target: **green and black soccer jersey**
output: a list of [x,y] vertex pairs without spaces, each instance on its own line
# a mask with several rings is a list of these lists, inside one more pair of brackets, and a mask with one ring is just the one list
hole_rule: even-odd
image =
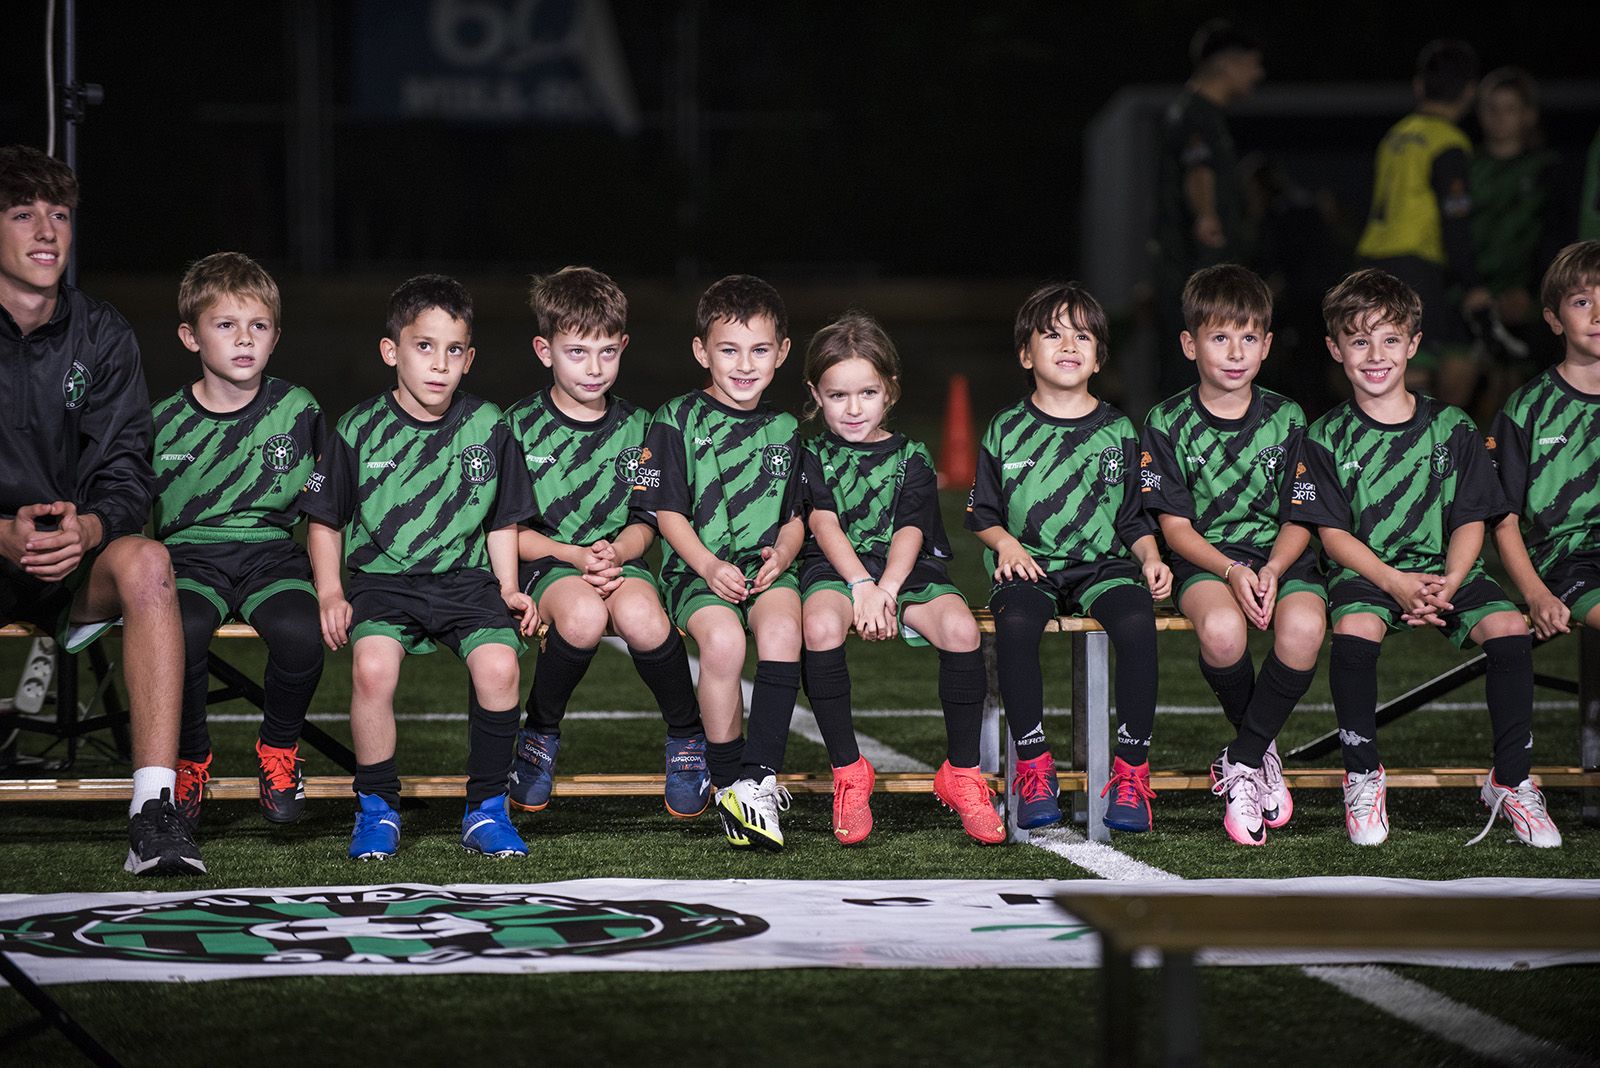
[[1163,402],[1150,412],[1141,441],[1139,488],[1144,507],[1151,514],[1165,513],[1189,519],[1197,532],[1213,545],[1252,548],[1269,553],[1279,528],[1279,501],[1289,454],[1306,421],[1300,405],[1276,393],[1254,387],[1247,413],[1236,419],[1220,419],[1205,408],[1196,386]]
[[152,457],[156,480],[156,498],[152,514],[156,538],[173,545],[264,541],[287,538],[298,517],[297,502],[321,450],[324,427],[322,414],[311,394],[303,388],[268,376],[253,400],[236,412],[214,413],[201,406],[188,385],[155,405]]
[[[1089,415],[1072,420],[1049,416],[1027,398],[994,417],[986,431],[979,454],[976,478],[967,508],[966,527],[973,532],[999,526],[1014,536],[1047,574],[1095,561],[1131,558],[1131,545],[1155,529],[1141,508],[1135,473],[1139,447],[1133,425],[1119,410],[1102,402]],[[992,573],[995,553],[986,550],[986,566]]]
[[528,520],[533,512],[530,482],[517,444],[495,405],[459,392],[442,418],[427,423],[404,412],[389,391],[355,407],[341,417],[302,496],[301,510],[312,518],[345,529],[346,563],[351,572],[381,575],[438,575],[469,568],[489,569],[486,532]]
[[[1313,527],[1332,527],[1351,532],[1385,564],[1402,571],[1443,573],[1451,534],[1459,527],[1477,521],[1491,522],[1511,511],[1496,479],[1485,442],[1466,412],[1415,392],[1416,409],[1411,419],[1394,425],[1377,422],[1348,401],[1314,423],[1303,436],[1286,493],[1285,519]],[[1358,575],[1333,563],[1330,567],[1330,589]],[[1481,563],[1470,574],[1480,573]]]
[[1512,508],[1520,517],[1522,532],[1534,569],[1544,576],[1559,562],[1577,553],[1600,552],[1600,395],[1578,391],[1552,367],[1515,392],[1492,424],[1489,449]]
[[[915,527],[922,532],[921,556],[945,559],[952,555],[939,510],[936,475],[927,447],[896,433],[875,443],[851,443],[827,431],[806,442],[802,470],[802,506],[807,514],[815,509],[836,513],[844,533],[860,557],[886,558],[893,535],[902,528]],[[813,539],[808,539],[801,556],[808,559],[824,556]]]
[[[761,549],[773,546],[783,525],[798,514],[799,450],[796,418],[763,404],[749,411],[724,405],[698,389],[668,402],[653,415],[640,458],[634,504],[637,518],[654,523],[656,512],[667,511],[685,515],[705,548],[752,577],[759,570]],[[693,570],[669,545],[664,543],[661,576],[664,584],[694,576]]]
[[1495,294],[1516,289],[1536,293],[1539,283],[1538,259],[1543,238],[1556,224],[1551,218],[1557,198],[1550,194],[1556,183],[1551,178],[1559,160],[1555,152],[1547,149],[1536,149],[1503,159],[1484,153],[1473,155],[1470,166],[1471,226],[1474,250],[1480,279]]
[[508,409],[505,419],[520,446],[531,477],[535,516],[528,526],[560,543],[586,546],[602,539],[614,539],[628,524],[649,415],[619,398],[610,398],[603,417],[591,422],[579,421],[559,411],[546,388]]

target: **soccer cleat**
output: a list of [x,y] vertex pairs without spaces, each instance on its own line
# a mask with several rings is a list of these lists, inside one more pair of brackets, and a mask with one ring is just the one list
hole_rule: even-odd
[[687,819],[702,815],[711,803],[711,787],[706,759],[706,738],[702,733],[686,738],[667,737],[665,744],[665,775],[663,799],[666,810],[674,817]]
[[348,853],[351,858],[361,860],[385,860],[394,855],[398,848],[401,825],[400,814],[376,794],[358,793],[358,808]]
[[1101,791],[1101,796],[1112,795],[1103,822],[1108,828],[1130,832],[1144,832],[1151,829],[1153,822],[1150,800],[1157,796],[1149,784],[1149,763],[1134,766],[1129,764],[1120,757],[1114,757],[1111,777]]
[[1263,769],[1256,769],[1229,761],[1225,748],[1211,767],[1212,792],[1225,798],[1223,822],[1224,829],[1232,840],[1242,845],[1262,845],[1266,839],[1266,829],[1261,804],[1266,788]]
[[1275,742],[1270,743],[1264,755],[1261,768],[1265,787],[1261,799],[1262,819],[1268,828],[1277,829],[1287,825],[1293,813],[1294,807],[1292,796],[1282,773],[1282,764]]
[[989,798],[993,791],[978,768],[956,768],[947,759],[936,772],[933,787],[936,799],[959,816],[966,834],[982,844],[1000,844],[1006,840],[1006,829]]
[[176,780],[173,803],[176,810],[193,828],[197,828],[200,821],[206,785],[210,780],[209,768],[213,755],[208,751],[203,760],[197,761],[180,758],[176,770]]
[[527,847],[515,829],[507,813],[505,795],[500,795],[485,800],[475,808],[467,808],[462,821],[462,845],[469,852],[497,859],[526,858]]
[[717,792],[716,801],[728,841],[735,846],[755,846],[775,850],[782,849],[784,843],[778,813],[789,808],[790,796],[786,789],[778,785],[774,776],[768,775],[758,782],[748,778],[739,779],[731,786]]
[[1059,786],[1051,753],[1047,751],[1033,760],[1017,760],[1012,791],[1018,797],[1017,814],[1017,827],[1024,829],[1034,829],[1058,822],[1063,817],[1058,802]]
[[863,841],[872,830],[873,820],[870,805],[870,797],[875,781],[875,770],[863,755],[849,766],[832,768],[834,786],[833,809],[833,832],[841,844],[851,845]]
[[1347,830],[1351,841],[1358,845],[1375,845],[1383,843],[1388,836],[1389,830],[1386,808],[1386,772],[1381,766],[1377,770],[1361,773],[1345,772],[1343,791]]
[[540,811],[548,805],[553,787],[553,774],[560,743],[559,734],[543,734],[525,728],[518,730],[513,767],[508,778],[509,791],[508,798],[511,807],[530,812]]
[[172,803],[170,793],[163,789],[159,798],[149,799],[129,820],[129,849],[124,866],[125,871],[137,875],[186,875],[205,874],[207,870],[193,837],[192,824],[180,815]]
[[1518,840],[1525,844],[1539,848],[1554,848],[1562,846],[1562,837],[1548,813],[1544,796],[1531,779],[1524,779],[1515,789],[1498,784],[1492,769],[1480,792],[1481,800],[1489,810],[1489,818],[1483,830],[1466,845],[1474,845],[1487,836],[1497,817],[1503,815],[1511,826]]
[[283,748],[266,745],[258,739],[254,747],[258,758],[258,800],[264,816],[269,822],[281,824],[292,823],[300,818],[304,810],[305,795],[301,759],[298,755],[298,745]]

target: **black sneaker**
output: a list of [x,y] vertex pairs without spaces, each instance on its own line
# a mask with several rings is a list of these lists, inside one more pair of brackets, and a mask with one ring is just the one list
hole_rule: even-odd
[[285,748],[268,746],[258,740],[255,747],[259,765],[258,794],[261,810],[268,821],[274,823],[292,823],[300,818],[304,810],[305,796],[301,759],[298,754],[298,744]]
[[163,790],[159,798],[146,801],[139,812],[130,817],[129,828],[130,848],[124,865],[125,871],[138,875],[190,875],[207,873],[190,826],[177,812],[171,800],[170,791]]

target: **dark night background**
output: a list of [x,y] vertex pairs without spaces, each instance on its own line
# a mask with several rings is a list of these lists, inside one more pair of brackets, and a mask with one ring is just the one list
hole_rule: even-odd
[[[881,314],[907,350],[927,350],[933,371],[957,368],[976,351],[1003,354],[1011,311],[1036,279],[1081,273],[1096,252],[1081,243],[1085,127],[1122,86],[1181,84],[1190,34],[1203,19],[1224,14],[1262,38],[1268,74],[1263,88],[1312,83],[1376,83],[1403,94],[1419,45],[1436,36],[1464,36],[1480,50],[1484,69],[1518,63],[1545,81],[1595,79],[1600,69],[1587,34],[1591,5],[1344,4],[1053,3],[775,4],[614,1],[610,7],[642,120],[631,137],[597,125],[467,125],[363,119],[355,108],[358,6],[278,0],[231,6],[185,0],[148,5],[81,0],[78,76],[107,90],[81,130],[80,261],[85,288],[115,299],[140,329],[157,395],[189,372],[163,369],[177,278],[187,262],[221,247],[250,251],[285,280],[287,333],[280,354],[307,353],[306,325],[315,320],[318,348],[372,347],[384,292],[409,271],[441,268],[471,280],[485,310],[479,343],[525,352],[529,324],[519,296],[528,273],[583,261],[613,272],[635,297],[634,354],[660,349],[687,366],[679,348],[697,291],[730,270],[761,272],[793,295],[797,345],[828,316],[858,302]],[[1232,122],[1239,149],[1280,155],[1298,183],[1335,186],[1343,210],[1359,225],[1374,144],[1399,111],[1304,121],[1241,111]],[[8,61],[0,71],[0,141],[44,142],[43,0],[11,0],[4,18]],[[308,213],[294,201],[291,108],[305,26],[315,27],[325,148],[312,250],[293,235]],[[1576,156],[1596,131],[1595,112],[1546,108],[1549,142]],[[681,119],[685,85],[694,86],[703,141],[697,164],[686,164]],[[361,381],[331,386],[330,408],[380,385],[376,360]],[[979,383],[980,416],[1019,385],[1009,374]],[[692,15],[699,60],[686,77],[682,27]],[[652,404],[680,383],[636,384],[627,393]],[[671,337],[646,337],[658,315]]]

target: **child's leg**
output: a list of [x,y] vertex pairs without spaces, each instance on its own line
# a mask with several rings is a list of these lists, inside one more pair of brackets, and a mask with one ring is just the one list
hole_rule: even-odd
[[851,715],[851,686],[844,646],[853,618],[852,603],[848,597],[832,589],[820,589],[804,600],[802,612],[804,641],[803,678],[806,693],[834,769],[849,767],[860,758]]
[[629,577],[604,601],[615,630],[626,642],[637,671],[655,698],[667,727],[668,737],[692,737],[703,733],[686,651],[680,636],[666,615],[654,586],[644,579]]
[[1090,610],[1104,628],[1116,653],[1114,680],[1118,725],[1115,755],[1128,765],[1136,767],[1147,763],[1153,730],[1157,690],[1157,653],[1153,601],[1147,588],[1136,585],[1119,585],[1107,590],[1094,600]]
[[1296,592],[1282,597],[1274,609],[1274,647],[1265,660],[1235,739],[1227,747],[1230,761],[1259,769],[1268,746],[1274,741],[1290,714],[1309,688],[1326,628],[1326,606],[1321,597],[1309,592]]
[[468,809],[474,809],[489,799],[506,793],[509,773],[513,759],[518,715],[519,668],[516,649],[498,642],[488,642],[472,649],[465,658],[477,702],[469,722],[469,746],[466,765],[467,778],[466,795]]
[[1384,618],[1372,612],[1356,611],[1342,616],[1334,622],[1329,679],[1346,771],[1353,774],[1372,772],[1382,765],[1376,741],[1377,667],[1382,642],[1388,630]]
[[1056,614],[1056,600],[1041,587],[1030,584],[1013,584],[998,588],[989,600],[996,627],[996,647],[1001,694],[1009,731],[1020,761],[1033,760],[1048,753],[1049,747],[1042,722],[1043,710],[1043,682],[1039,654],[1044,627]]
[[354,785],[357,792],[378,795],[393,809],[399,806],[400,783],[394,758],[396,737],[393,703],[401,663],[406,653],[400,642],[386,635],[368,635],[355,640],[352,653],[351,729],[357,763]]
[[1531,732],[1533,692],[1532,640],[1520,612],[1499,611],[1486,616],[1470,631],[1470,637],[1482,647],[1487,657],[1486,699],[1494,737],[1494,777],[1502,786],[1515,787],[1529,777],[1532,760],[1532,737]]
[[[206,701],[209,687],[208,653],[213,634],[220,621],[220,616],[214,604],[206,597],[190,588],[177,591],[184,637],[184,677],[181,722],[177,754],[181,761],[204,762],[209,758],[212,749],[208,730]],[[320,637],[320,621],[313,629],[314,636]]]
[[296,745],[324,666],[323,646],[320,640],[320,615],[316,598],[304,589],[290,588],[269,596],[251,611],[249,620],[266,641],[268,656],[264,679],[265,705],[259,737],[262,745],[286,749]]
[[608,620],[607,606],[596,589],[578,575],[557,579],[541,595],[538,606],[541,619],[549,621],[544,646],[537,658],[534,677],[527,703],[527,729],[536,733],[557,735],[570,698],[585,674],[596,652]]
[[965,601],[954,594],[945,594],[925,603],[907,605],[902,612],[905,622],[928,640],[939,652],[939,695],[944,714],[947,736],[947,759],[955,768],[977,768],[979,758],[983,703],[988,689],[982,655],[979,651],[980,637],[976,623]]
[[729,786],[740,777],[743,758],[740,716],[742,704],[740,682],[746,653],[746,633],[738,615],[730,606],[706,605],[689,616],[686,629],[696,642],[700,657],[700,673],[697,692],[701,715],[708,741],[707,758],[713,785],[719,789]]
[[1197,581],[1181,594],[1179,609],[1193,623],[1199,641],[1201,674],[1217,697],[1227,720],[1237,729],[1243,718],[1255,685],[1255,674],[1247,642],[1247,622],[1227,583]]
[[800,685],[800,656],[802,644],[801,604],[797,590],[786,585],[767,589],[756,598],[749,611],[750,629],[755,641],[758,655],[748,720],[748,738],[744,755],[744,776],[758,780],[778,773],[783,766],[791,721]]

